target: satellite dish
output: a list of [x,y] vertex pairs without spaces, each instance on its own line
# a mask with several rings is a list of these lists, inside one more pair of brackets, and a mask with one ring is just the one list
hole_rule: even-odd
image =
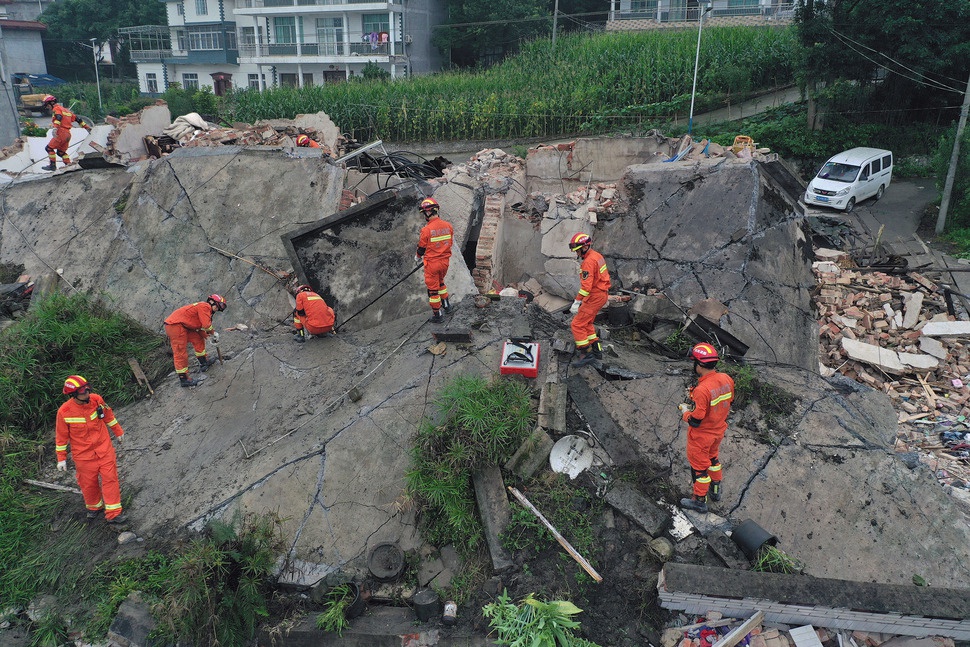
[[586,439],[575,435],[567,435],[556,442],[550,453],[550,465],[554,472],[568,474],[571,479],[575,479],[579,474],[592,466],[594,458],[593,451]]

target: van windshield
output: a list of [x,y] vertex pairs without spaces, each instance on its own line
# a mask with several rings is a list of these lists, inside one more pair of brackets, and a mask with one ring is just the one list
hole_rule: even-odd
[[860,170],[860,166],[849,165],[841,163],[827,162],[818,173],[818,178],[848,183],[854,182]]

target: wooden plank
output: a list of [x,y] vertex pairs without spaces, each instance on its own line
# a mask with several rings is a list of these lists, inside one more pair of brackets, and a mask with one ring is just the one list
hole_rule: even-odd
[[713,647],[733,647],[745,637],[751,630],[762,622],[764,618],[764,613],[759,610],[747,620],[727,634],[713,645]]
[[136,358],[128,358],[128,363],[139,385],[146,386],[150,394],[154,396],[154,392],[144,372]]
[[25,479],[25,483],[38,487],[59,491],[74,493],[80,495],[81,491],[77,488],[55,484],[29,479]]
[[937,406],[936,395],[932,388],[922,376],[917,373],[917,378],[926,394],[929,401],[930,407],[935,410]]

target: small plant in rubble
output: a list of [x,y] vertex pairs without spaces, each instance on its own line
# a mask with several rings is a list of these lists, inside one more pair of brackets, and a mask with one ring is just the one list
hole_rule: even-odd
[[570,602],[563,600],[544,602],[529,594],[518,604],[512,602],[506,590],[495,601],[483,607],[483,614],[489,621],[489,625],[497,634],[497,643],[514,647],[599,647],[594,643],[574,635],[573,630],[580,628],[580,622],[572,618],[583,611]]
[[804,569],[804,565],[798,560],[788,555],[776,547],[771,545],[766,545],[761,548],[753,565],[752,570],[760,572],[766,572],[788,574],[800,574]]

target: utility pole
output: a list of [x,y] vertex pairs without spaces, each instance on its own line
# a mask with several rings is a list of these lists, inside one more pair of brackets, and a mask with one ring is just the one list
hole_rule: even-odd
[[952,150],[949,167],[942,196],[941,205],[936,225],[935,232],[940,235],[944,229],[959,157],[960,142],[965,128],[970,107],[970,77],[965,93]]
[[707,4],[701,11],[699,18],[699,25],[693,78],[693,82],[689,115],[688,128],[688,135],[692,134],[693,117],[696,89],[699,64],[699,56],[701,40],[701,35],[704,17],[712,8],[712,4]]
[[554,7],[554,16],[552,32],[551,49],[553,54],[555,53],[556,33],[557,29],[558,9],[558,0],[555,0]]
[[94,66],[96,74],[96,84],[98,92],[99,106],[99,110],[103,115],[103,108],[102,99],[99,76],[98,61],[98,49],[96,43],[97,38],[90,38],[94,61]]

